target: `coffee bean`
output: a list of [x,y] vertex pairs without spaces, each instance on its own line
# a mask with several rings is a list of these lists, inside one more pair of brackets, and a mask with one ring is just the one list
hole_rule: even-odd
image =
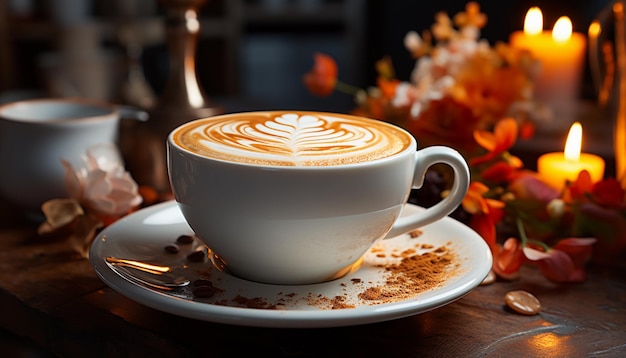
[[221,290],[212,286],[200,286],[193,290],[193,295],[197,297],[204,298],[206,298],[211,297],[220,292],[221,292]]
[[530,293],[526,291],[521,290],[509,291],[505,296],[505,301],[508,307],[514,311],[521,314],[526,315],[533,315],[538,314],[541,310],[541,305],[539,301],[535,296]]
[[164,248],[166,252],[173,254],[177,254],[180,250],[180,249],[178,245],[174,243],[169,243],[171,244],[167,244]]
[[213,285],[212,281],[205,279],[196,279],[198,280],[194,280],[192,284],[196,287],[198,287],[207,286],[212,287]]
[[184,244],[182,245],[190,244],[194,241],[194,237],[190,235],[182,235],[178,237],[176,241],[179,244]]
[[490,270],[490,271],[488,274],[481,283],[480,285],[488,285],[493,284],[496,280],[496,275],[493,270]]
[[194,262],[203,262],[206,256],[205,252],[202,250],[198,250],[189,254],[187,257],[188,260]]

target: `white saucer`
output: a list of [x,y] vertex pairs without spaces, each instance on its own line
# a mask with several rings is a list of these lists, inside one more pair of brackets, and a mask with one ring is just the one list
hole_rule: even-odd
[[[468,227],[453,219],[446,218],[422,228],[418,238],[408,234],[382,241],[366,254],[359,269],[337,280],[313,285],[290,286],[262,284],[241,279],[216,269],[208,259],[199,263],[189,262],[187,255],[200,241],[196,239],[192,245],[180,245],[181,251],[177,254],[167,253],[164,248],[183,234],[193,234],[174,201],[169,201],[140,210],[109,226],[98,235],[91,247],[89,260],[95,272],[110,287],[131,299],[155,309],[190,318],[234,325],[269,327],[295,327],[304,328],[345,326],[371,323],[395,319],[422,313],[450,303],[460,298],[479,285],[490,271],[492,260],[489,248],[481,237]],[[419,289],[415,292],[378,301],[361,299],[359,295],[367,290],[375,290],[385,285],[391,271],[386,269],[400,262],[402,252],[415,256],[442,247],[454,257],[440,278],[445,279],[438,286]],[[186,264],[185,275],[192,280],[207,278],[219,292],[208,299],[193,294],[194,284],[177,291],[158,290],[124,278],[110,267],[105,259],[110,256],[172,266]],[[424,209],[408,204],[403,212],[410,212]],[[344,308],[331,309],[338,298]]]

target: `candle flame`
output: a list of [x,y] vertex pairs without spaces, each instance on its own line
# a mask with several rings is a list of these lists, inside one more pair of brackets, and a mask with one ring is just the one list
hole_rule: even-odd
[[570,19],[566,16],[561,16],[556,22],[553,28],[552,36],[554,40],[558,42],[562,42],[566,41],[571,37],[572,33],[572,23]]
[[566,142],[564,153],[566,161],[579,161],[581,151],[582,141],[582,127],[579,122],[575,122],[570,128]]
[[528,35],[536,35],[541,33],[543,29],[543,16],[541,11],[539,7],[531,7],[528,11],[525,18],[524,23],[524,33]]

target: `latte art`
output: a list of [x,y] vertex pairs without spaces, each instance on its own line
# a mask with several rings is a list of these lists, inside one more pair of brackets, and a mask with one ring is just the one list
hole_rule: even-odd
[[316,166],[348,164],[374,160],[390,156],[407,148],[411,142],[409,135],[391,125],[378,121],[350,116],[344,116],[336,114],[272,112],[256,112],[252,113],[225,115],[192,122],[179,128],[173,135],[174,142],[184,148],[200,155],[223,160],[258,164],[292,166]]

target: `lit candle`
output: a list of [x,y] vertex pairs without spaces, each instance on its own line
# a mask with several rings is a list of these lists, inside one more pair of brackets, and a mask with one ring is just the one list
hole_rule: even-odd
[[511,47],[530,51],[534,58],[540,62],[540,70],[534,82],[535,86],[534,91],[535,99],[550,106],[554,111],[555,119],[569,118],[578,111],[575,107],[579,97],[585,58],[586,36],[581,33],[572,32],[572,23],[568,17],[562,16],[554,25],[552,32],[543,30],[543,16],[539,7],[533,7],[528,11],[524,23],[524,31],[516,31],[510,37],[510,43]]
[[543,182],[558,190],[562,189],[567,181],[575,181],[581,171],[586,170],[590,175],[592,182],[598,182],[604,178],[605,161],[599,156],[587,153],[581,153],[582,141],[582,126],[577,122],[571,126],[567,139],[564,152],[550,153],[541,155],[538,160],[538,172]]

